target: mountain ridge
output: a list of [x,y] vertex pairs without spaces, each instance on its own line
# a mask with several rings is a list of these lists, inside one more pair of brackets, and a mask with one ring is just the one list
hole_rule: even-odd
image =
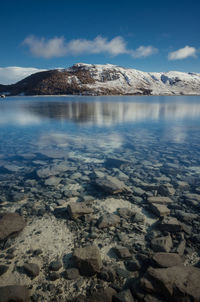
[[200,74],[198,73],[173,71],[165,72],[146,72],[134,69],[126,68],[110,64],[101,65],[95,64],[77,63],[70,67],[65,69],[54,69],[35,73],[14,84],[6,85],[0,84],[0,93],[8,95],[71,95],[69,94],[82,95],[200,95]]

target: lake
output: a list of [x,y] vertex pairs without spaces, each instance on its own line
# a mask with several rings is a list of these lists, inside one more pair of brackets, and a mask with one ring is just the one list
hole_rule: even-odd
[[[22,265],[22,258],[30,261],[30,253],[40,249],[50,262],[59,256],[65,268],[70,267],[69,258],[74,248],[94,244],[99,247],[103,261],[111,265],[116,258],[110,251],[116,244],[125,245],[137,259],[137,252],[146,254],[150,251],[169,251],[184,255],[186,263],[195,264],[199,262],[200,230],[199,216],[200,206],[200,97],[190,96],[137,96],[92,97],[81,96],[19,97],[9,97],[0,101],[0,212],[17,212],[28,222],[22,234],[11,242],[16,248],[15,261]],[[10,273],[5,277],[0,277],[3,285],[14,282],[30,285],[30,281],[18,272],[11,273],[15,263],[11,261]],[[171,245],[165,243],[161,246],[153,241],[164,235],[173,241]],[[85,209],[68,209],[71,203],[87,205]],[[41,295],[48,300],[51,296],[51,290],[47,293],[40,288]],[[163,221],[164,216],[177,219],[176,221]],[[41,266],[48,265],[42,257],[39,262]],[[71,297],[75,295],[77,289],[71,289]],[[41,275],[44,282],[46,273],[42,270]],[[33,288],[38,286],[38,281],[34,279]],[[124,262],[119,261],[119,265],[124,269]],[[88,287],[83,284],[82,293]],[[62,279],[59,286],[65,286]],[[66,281],[70,287],[71,281]],[[161,222],[161,227],[156,226]],[[3,264],[4,257],[0,260]]]

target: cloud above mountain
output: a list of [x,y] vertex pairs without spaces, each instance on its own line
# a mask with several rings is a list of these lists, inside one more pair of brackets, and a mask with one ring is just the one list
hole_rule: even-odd
[[27,46],[31,54],[37,57],[42,57],[48,59],[55,57],[61,57],[69,55],[74,56],[78,56],[84,54],[100,54],[104,53],[109,55],[114,56],[125,54],[129,55],[135,58],[142,58],[150,56],[157,53],[158,49],[151,46],[141,46],[134,50],[127,48],[127,44],[123,37],[117,36],[110,40],[102,36],[98,36],[92,40],[84,39],[74,39],[67,42],[65,41],[64,37],[55,37],[51,39],[46,39],[43,37],[29,36],[23,41],[23,45]]
[[141,46],[137,48],[137,49],[130,52],[131,54],[134,58],[138,58],[147,57],[155,54],[158,53],[158,49],[151,46]]
[[193,57],[196,58],[197,56],[197,49],[193,47],[187,46],[183,47],[185,48],[181,48],[175,51],[169,53],[168,55],[168,59],[171,60],[180,60],[185,59],[189,57]]
[[0,67],[0,84],[11,84],[15,83],[32,74],[40,71],[44,71],[45,69],[32,68],[21,67],[11,66],[9,67]]

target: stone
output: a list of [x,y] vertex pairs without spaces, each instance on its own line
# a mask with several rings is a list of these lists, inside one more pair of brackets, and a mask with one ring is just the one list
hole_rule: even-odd
[[182,210],[176,210],[176,215],[178,218],[179,219],[183,221],[188,224],[188,223],[191,224],[192,224],[194,220],[197,220],[198,222],[199,216],[198,214],[190,213],[186,212]]
[[200,194],[196,194],[188,193],[186,194],[184,194],[183,197],[184,200],[187,201],[193,200],[197,202],[198,203],[200,203]]
[[85,276],[90,276],[94,275],[100,271],[102,267],[102,262],[99,250],[96,246],[89,246],[82,248],[78,248],[74,250],[73,254],[73,258],[81,274]]
[[86,206],[86,204],[82,202],[81,203],[77,203],[73,202],[68,205],[67,210],[71,219],[75,219],[79,217],[84,216],[84,215],[93,213],[93,209],[90,208]]
[[30,295],[28,290],[26,287],[18,285],[8,285],[10,286],[6,286],[0,287],[0,302],[29,302],[30,300]]
[[131,260],[126,262],[125,264],[127,269],[130,271],[139,271],[141,269],[141,265],[139,261],[135,259],[136,260]]
[[92,296],[85,299],[84,301],[87,302],[111,302],[113,301],[113,297],[116,293],[116,291],[112,288],[106,288],[101,290],[100,290],[92,295]]
[[127,260],[132,258],[132,256],[128,248],[119,246],[114,248],[115,252],[117,255],[119,259]]
[[57,261],[52,261],[49,266],[49,269],[53,271],[58,271],[62,266],[62,264],[60,260],[55,260]]
[[162,231],[173,232],[171,233],[176,232],[180,232],[182,229],[182,227],[179,221],[174,217],[164,217],[159,225],[159,227]]
[[115,269],[117,277],[125,279],[127,279],[131,276],[130,271],[127,271],[129,270],[123,268],[118,265],[117,265],[113,267]]
[[161,252],[163,253],[157,253],[153,255],[152,259],[156,266],[157,266],[161,268],[165,268],[174,266],[182,264],[183,262],[181,258],[178,254],[174,253],[165,253]]
[[162,196],[173,196],[175,194],[175,190],[171,184],[163,184],[165,185],[160,185],[158,188],[158,194],[160,194]]
[[25,263],[24,266],[23,265],[25,271],[29,276],[34,278],[35,277],[39,275],[40,270],[38,265],[34,263]]
[[103,280],[109,282],[114,282],[115,278],[116,280],[117,274],[115,268],[111,266],[107,267],[103,267],[101,271],[98,275],[98,279],[99,278]]
[[177,187],[182,190],[188,190],[189,188],[189,184],[187,182],[183,181],[177,181],[176,184]]
[[66,279],[73,280],[78,279],[80,277],[79,270],[76,268],[70,268],[65,271],[65,275]]
[[127,189],[125,183],[121,181],[114,177],[110,176],[107,176],[103,178],[97,178],[96,181],[96,185],[98,186],[106,192],[108,193],[115,194],[119,193]]
[[7,239],[9,236],[18,234],[19,232],[23,230],[26,224],[24,220],[19,214],[15,213],[7,213],[3,214],[0,214],[0,241]]
[[136,196],[143,196],[145,193],[145,191],[139,187],[134,187],[136,186],[132,187],[133,191],[133,195]]
[[121,158],[122,159],[116,158],[114,158],[108,157],[105,162],[105,165],[109,167],[107,168],[115,167],[119,167],[124,164],[130,164],[130,161],[126,160]]
[[169,209],[166,205],[160,204],[158,204],[152,203],[150,207],[151,211],[156,215],[159,217],[165,216],[170,214],[170,210]]
[[154,203],[158,204],[156,203],[161,204],[171,204],[173,202],[169,197],[157,196],[151,196],[153,197],[148,197],[148,202],[151,203],[156,204]]
[[113,301],[114,302],[134,302],[134,299],[131,293],[130,289],[125,289],[127,290],[124,290],[120,292],[115,295],[114,294]]
[[120,217],[114,214],[104,214],[104,215],[100,217],[97,223],[98,227],[98,228],[102,229],[100,228],[105,228],[118,225],[120,222]]
[[147,271],[149,277],[153,282],[156,293],[161,295],[169,301],[179,302],[182,301],[194,301],[196,302],[200,301],[200,288],[199,284],[200,276],[200,269],[195,267],[189,266],[177,265],[179,266],[174,266],[167,268],[152,268],[150,267]]
[[55,175],[50,167],[45,167],[47,168],[41,168],[36,171],[37,176],[40,178],[47,178],[53,175]]
[[67,158],[68,155],[65,150],[53,150],[49,149],[49,150],[45,148],[45,150],[40,150],[40,154],[47,156],[49,158],[56,159],[60,159]]
[[139,223],[143,224],[145,220],[144,217],[144,215],[140,213],[135,213],[134,217],[133,218],[133,222],[136,223],[141,224]]
[[0,265],[0,276],[7,272],[8,268],[8,266],[4,265]]
[[55,281],[60,278],[59,274],[56,272],[50,272],[49,274],[49,278],[51,281]]
[[184,253],[186,245],[186,241],[185,240],[181,240],[178,244],[176,248],[176,251],[181,257]]
[[11,163],[12,164],[7,163],[9,164],[5,164],[3,167],[10,172],[14,172],[14,173],[18,172],[22,169],[24,168],[22,167],[21,167]]
[[127,219],[133,217],[135,215],[135,211],[134,213],[131,209],[127,208],[120,208],[118,209],[117,210],[117,211],[120,217],[125,218],[123,219]]
[[50,177],[46,179],[44,183],[46,184],[44,185],[51,186],[56,186],[61,182],[62,178],[57,177],[53,176],[50,176]]
[[25,197],[24,193],[18,192],[16,191],[12,191],[10,194],[10,199],[12,202],[16,202],[21,201],[25,199]]
[[149,295],[145,295],[144,300],[143,298],[144,302],[163,302],[163,299],[153,295],[147,294]]
[[168,252],[166,253],[170,252],[171,249],[173,245],[172,240],[170,235],[167,236],[155,238],[151,240],[151,249],[152,247],[153,251],[158,252]]

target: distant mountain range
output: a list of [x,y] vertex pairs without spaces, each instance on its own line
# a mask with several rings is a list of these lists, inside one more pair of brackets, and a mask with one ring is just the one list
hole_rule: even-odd
[[95,65],[91,64],[77,63],[71,67],[64,69],[56,69],[35,73],[14,84],[8,85],[0,85],[0,93],[10,95],[67,95],[71,94],[84,95],[200,95],[200,73],[187,73],[174,71],[166,72],[143,72],[138,70],[125,68],[109,64],[103,65]]

